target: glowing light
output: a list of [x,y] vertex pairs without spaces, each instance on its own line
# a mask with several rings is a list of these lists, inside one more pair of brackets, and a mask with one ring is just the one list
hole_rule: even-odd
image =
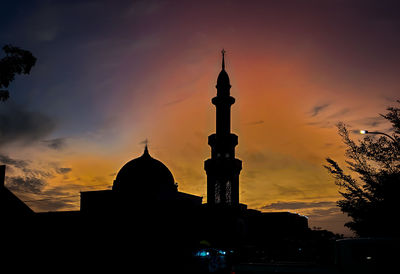
[[360,134],[367,134],[369,132],[366,130],[360,130]]
[[220,250],[217,252],[222,255],[226,255],[226,251]]
[[205,250],[201,250],[197,252],[196,255],[196,256],[201,257],[206,257],[210,255],[211,254],[207,251]]

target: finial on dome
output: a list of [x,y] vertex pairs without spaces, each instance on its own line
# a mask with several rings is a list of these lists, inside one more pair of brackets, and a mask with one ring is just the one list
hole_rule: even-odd
[[225,70],[225,65],[224,56],[226,52],[223,48],[221,52],[222,54],[222,70]]
[[148,139],[146,138],[144,142],[145,146],[145,147],[144,151],[143,156],[151,156],[149,155],[148,146]]

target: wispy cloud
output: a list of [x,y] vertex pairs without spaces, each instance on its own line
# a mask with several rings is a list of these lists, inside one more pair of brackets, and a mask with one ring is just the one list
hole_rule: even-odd
[[28,145],[45,137],[53,131],[55,127],[55,123],[52,118],[42,113],[34,111],[29,111],[12,104],[4,105],[0,109],[0,147],[12,143],[18,143],[24,145]]
[[311,111],[311,116],[314,117],[316,116],[324,110],[331,104],[327,103],[326,104],[318,105],[314,106]]
[[66,174],[72,171],[72,168],[67,168],[59,167],[61,168],[57,168],[56,171],[58,174]]
[[351,111],[350,110],[349,108],[344,108],[340,110],[336,112],[335,112],[327,117],[325,118],[328,119],[334,119],[343,117],[343,115],[347,114]]
[[52,149],[56,150],[60,150],[66,147],[66,139],[64,138],[54,138],[56,139],[43,140],[42,143],[46,146]]
[[7,180],[7,188],[15,192],[21,192],[21,191],[35,194],[39,194],[45,186],[46,185],[46,181],[40,178],[28,176],[24,177],[20,176],[17,176],[13,177],[8,177]]
[[336,207],[336,202],[327,201],[311,202],[294,201],[292,202],[284,202],[278,201],[261,207],[261,209],[265,209],[284,210],[295,210],[302,209],[317,208],[332,207]]
[[383,123],[387,122],[388,121],[384,118],[380,116],[376,116],[374,117],[368,117],[364,118],[354,121],[354,123],[360,124],[366,126],[370,128],[378,127],[379,126]]
[[25,160],[16,159],[12,158],[7,155],[3,154],[0,154],[0,163],[2,164],[9,165],[16,168],[22,169],[26,168],[29,164],[29,162]]
[[180,98],[167,102],[161,106],[165,106],[163,107],[174,105],[182,102],[188,98]]
[[244,125],[259,125],[264,123],[264,120],[256,120],[258,121],[253,121],[245,123]]

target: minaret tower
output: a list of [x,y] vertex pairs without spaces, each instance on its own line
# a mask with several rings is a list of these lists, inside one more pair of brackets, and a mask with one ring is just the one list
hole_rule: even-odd
[[216,108],[216,133],[212,134],[208,137],[208,143],[211,147],[211,159],[206,160],[204,166],[207,176],[207,203],[211,206],[217,205],[230,206],[235,206],[239,205],[239,175],[242,168],[242,161],[235,158],[235,147],[238,143],[238,136],[231,132],[231,106],[234,104],[235,100],[230,94],[231,87],[229,77],[225,69],[225,50],[222,50],[222,69],[217,79],[217,96],[211,99]]

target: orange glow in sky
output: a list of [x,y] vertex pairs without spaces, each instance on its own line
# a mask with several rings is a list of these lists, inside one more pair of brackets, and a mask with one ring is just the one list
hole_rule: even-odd
[[[231,95],[237,99],[232,108],[232,131],[240,137],[235,155],[244,162],[240,178],[240,201],[250,208],[266,211],[290,211],[309,216],[310,225],[349,235],[349,231],[343,227],[347,217],[341,213],[335,203],[340,198],[337,187],[323,166],[327,156],[344,163],[344,149],[335,126],[340,120],[348,124],[354,132],[364,129],[385,130],[386,126],[378,116],[398,98],[400,64],[398,23],[388,10],[381,9],[382,14],[376,14],[373,4],[357,8],[334,1],[248,1],[204,1],[177,3],[173,1],[137,1],[121,4],[110,1],[99,1],[89,4],[57,1],[50,4],[25,5],[19,14],[20,7],[10,8],[10,16],[2,16],[8,31],[0,28],[0,40],[13,42],[31,51],[39,59],[30,76],[16,79],[11,88],[11,99],[0,111],[4,121],[18,119],[21,128],[0,129],[7,133],[0,136],[0,155],[7,166],[7,185],[36,211],[79,210],[79,191],[111,188],[116,173],[126,162],[141,155],[144,148],[143,140],[148,139],[150,154],[171,169],[180,191],[202,196],[207,201],[204,162],[211,154],[206,138],[215,131],[215,107],[210,103],[216,92],[216,80],[221,67],[221,48],[226,50],[226,68],[231,80]],[[26,185],[12,186],[13,178],[24,178]]]

